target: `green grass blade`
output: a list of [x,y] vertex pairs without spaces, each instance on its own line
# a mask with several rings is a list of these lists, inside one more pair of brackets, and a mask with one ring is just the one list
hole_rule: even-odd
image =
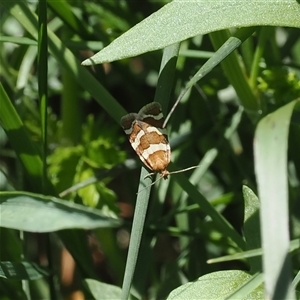
[[47,143],[47,119],[48,97],[48,46],[47,23],[47,7],[46,0],[40,0],[38,7],[39,16],[39,20],[38,47],[38,88],[40,108],[41,124],[42,148],[43,177],[42,181],[45,182],[47,175],[46,163],[47,151],[48,146]]
[[215,53],[221,52],[221,53],[229,51],[225,49],[229,47],[231,48],[230,54],[226,59],[222,60],[221,65],[225,73],[228,80],[234,88],[241,103],[244,107],[247,112],[257,113],[260,108],[259,103],[254,95],[249,83],[243,67],[240,62],[237,53],[231,51],[235,49],[253,33],[255,28],[242,28],[231,38],[228,31],[222,31],[211,33],[210,36],[212,42],[217,52]]
[[27,37],[19,37],[5,36],[1,36],[0,38],[0,42],[7,42],[14,43],[20,45],[26,45],[33,46],[37,46],[37,41],[29,38]]
[[296,289],[298,284],[299,284],[300,280],[300,269],[297,274],[293,280],[292,284],[294,288],[295,289]]
[[[146,213],[148,205],[151,190],[148,186],[152,183],[150,178],[144,179],[144,177],[150,173],[143,167],[140,178],[140,183],[137,198],[130,243],[123,284],[122,289],[122,299],[128,299],[129,294],[134,272],[136,265],[138,253],[140,247],[141,237],[143,231]],[[160,73],[157,86],[161,87],[156,90],[155,100],[161,103],[164,111],[166,111],[167,104],[169,100],[171,88],[172,87],[176,64],[176,59],[179,49],[179,45],[176,44],[165,49],[164,52],[161,64]]]
[[[62,124],[63,122],[62,134],[63,138],[71,144],[76,145],[80,140],[82,132],[82,125],[80,121],[82,116],[82,108],[83,102],[80,98],[80,92],[81,88],[79,87],[75,78],[66,70],[62,70],[62,80],[64,88],[62,95],[61,108]],[[78,121],[73,122],[77,119]]]
[[[48,29],[48,44],[50,53],[55,57],[59,64],[69,72],[75,79],[79,85],[81,85],[83,89],[87,90],[117,123],[126,113],[124,109],[96,79],[88,70],[81,66],[76,57],[52,31]],[[23,2],[6,2],[8,1],[2,3],[4,7],[8,9],[10,12],[31,35],[36,39],[38,39],[37,32],[38,32],[37,17]]]
[[17,80],[16,87],[19,91],[21,91],[27,87],[25,86],[29,83],[30,79],[30,73],[33,67],[36,60],[36,46],[29,46],[24,57],[24,59],[21,63],[19,71]]
[[[39,152],[33,144],[29,137],[22,121],[15,109],[12,103],[8,97],[1,83],[0,84],[0,121],[3,127],[6,132],[11,144],[24,167],[24,170],[27,174],[27,178],[31,185],[33,191],[43,193],[43,186],[42,181],[43,175],[43,167],[41,158]],[[48,180],[47,182],[47,189],[49,193],[54,194],[54,188]]]
[[271,34],[274,29],[269,27],[262,27],[258,32],[258,42],[253,59],[251,69],[249,82],[252,89],[256,89],[257,83],[257,79],[259,75],[259,69],[260,71],[259,63],[261,62],[262,56],[265,50],[267,40],[270,39]]
[[[133,277],[136,266],[140,245],[144,226],[148,205],[151,189],[144,187],[151,184],[151,178],[146,178],[148,179],[142,180],[143,184],[140,184],[134,215],[132,227],[130,242],[126,264],[124,278],[122,288],[122,294],[121,299],[126,300],[128,299],[132,282]],[[141,179],[148,174],[147,170],[143,168],[141,174]]]
[[[242,252],[229,255],[211,259],[208,260],[207,263],[214,263],[227,261],[240,260],[247,258],[250,258],[258,256],[262,256],[263,252],[264,251],[260,248],[256,248],[258,249],[254,249]],[[300,240],[298,239],[290,242],[290,244],[289,251],[292,252],[299,249],[300,247]]]
[[159,73],[159,77],[156,91],[154,101],[160,102],[163,108],[163,112],[165,116],[168,110],[168,106],[174,82],[175,73],[176,65],[179,49],[180,44],[175,44],[171,46],[164,49],[162,60]]
[[287,155],[289,126],[292,113],[295,106],[300,101],[296,100],[284,106],[262,119],[258,125],[255,135],[254,154],[255,152],[255,170],[258,186],[258,193],[261,204],[260,215],[260,219],[262,226],[262,244],[264,253],[263,260],[265,283],[266,298],[273,299],[296,299],[291,287],[291,264],[289,256],[289,245],[290,241],[289,232],[288,191]]
[[[40,116],[41,124],[40,122],[41,134],[41,154],[43,170],[42,178],[43,190],[46,190],[45,185],[47,181],[47,166],[48,142],[48,101],[48,48],[47,19],[47,0],[40,0],[38,6],[38,53],[37,58],[38,78],[38,90],[39,100]],[[56,297],[55,284],[53,278],[53,276],[49,276],[48,280],[49,282],[49,291],[51,299]],[[53,259],[51,251],[49,251],[49,247],[47,247],[48,251],[47,252],[48,267],[53,271]],[[46,237],[46,243],[50,246],[49,234]]]
[[[245,249],[245,242],[228,221],[218,212],[215,209],[201,194],[191,183],[184,174],[176,174],[176,181],[195,203],[197,203],[202,211],[209,215],[214,222],[218,228],[224,235],[232,240],[236,245],[242,249]],[[174,168],[172,166],[171,170]]]
[[241,28],[234,36],[230,36],[228,32],[224,31],[217,32],[210,35],[213,44],[216,49],[216,51],[212,57],[208,59],[190,80],[180,94],[175,104],[166,118],[165,123],[166,125],[170,117],[178,104],[190,89],[193,86],[216,67],[220,63],[222,64],[228,79],[235,89],[243,105],[248,112],[250,111],[256,113],[259,107],[258,103],[250,87],[245,74],[238,60],[237,55],[233,51],[239,47],[255,30],[255,28]]
[[64,25],[67,25],[74,33],[78,33],[79,34],[87,39],[89,35],[89,33],[85,26],[85,25],[80,18],[76,16],[72,10],[72,8],[71,4],[66,1],[55,1],[47,0],[47,2],[49,6],[55,13],[57,15],[63,20]]

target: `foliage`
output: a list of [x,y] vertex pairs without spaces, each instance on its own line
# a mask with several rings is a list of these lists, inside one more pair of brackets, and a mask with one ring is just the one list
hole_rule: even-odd
[[[1,2],[1,84],[0,88],[1,206],[0,299],[58,299],[78,291],[87,298],[158,299],[256,299],[265,297],[272,299],[299,299],[299,249],[300,223],[299,204],[300,144],[299,134],[300,70],[299,3],[279,0],[266,3],[243,1],[160,1],[84,1],[80,2],[52,1],[28,2],[24,0]],[[167,170],[172,171],[196,165],[195,170],[173,175],[149,187],[153,178],[144,178],[149,172],[142,167],[139,180],[139,162],[119,125],[120,118],[128,111],[136,112],[144,105],[153,101],[161,102],[166,117],[176,100],[180,100],[167,124],[172,152],[172,162]],[[70,287],[64,276],[75,278]]]

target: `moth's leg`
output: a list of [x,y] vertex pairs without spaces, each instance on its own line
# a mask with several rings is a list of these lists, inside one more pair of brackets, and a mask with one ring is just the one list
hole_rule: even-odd
[[152,173],[150,173],[144,177],[144,180],[149,177],[152,177],[150,176],[157,174],[154,172]]

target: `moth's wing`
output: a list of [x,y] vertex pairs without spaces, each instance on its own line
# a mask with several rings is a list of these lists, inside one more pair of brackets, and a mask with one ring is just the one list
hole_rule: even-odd
[[132,147],[135,151],[141,160],[147,167],[151,169],[151,167],[148,163],[147,160],[145,160],[143,156],[143,152],[141,147],[139,147],[140,141],[140,136],[144,135],[146,133],[145,132],[142,128],[137,122],[137,114],[135,113],[131,113],[122,117],[120,122],[122,127],[128,138]]
[[166,141],[166,143],[168,143],[168,139],[167,132],[165,128],[163,128],[164,118],[161,105],[157,102],[152,102],[143,107],[139,112],[136,117],[136,121],[138,124],[145,132],[149,131],[148,127],[152,128],[153,127],[157,129],[164,137]]
[[170,147],[167,135],[166,130],[162,128],[164,119],[163,118],[162,109],[160,104],[156,102],[153,102],[143,107],[137,114],[132,113],[125,116],[121,119],[121,124],[130,141],[131,145],[145,165],[151,170],[158,172],[166,171],[166,168],[170,161]]
[[157,102],[153,102],[144,106],[138,113],[136,119],[144,122],[154,127],[162,129],[163,127],[164,118],[161,105]]
[[151,170],[153,170],[153,169],[150,162],[149,161],[146,153],[147,153],[148,149],[151,145],[148,140],[147,135],[147,124],[140,124],[144,122],[136,120],[134,123],[133,127],[134,129],[130,139],[131,145],[139,157],[142,162]]
[[141,147],[145,149],[140,155],[144,160],[142,161],[147,161],[147,166],[149,165],[151,170],[159,172],[166,168],[170,161],[170,146],[168,140],[166,129],[162,129],[163,125],[164,119],[161,106],[158,102],[152,102],[141,109],[138,114],[136,120],[137,124],[145,134],[140,140]]
[[155,172],[162,172],[166,169],[170,162],[170,156],[171,152],[170,147],[167,136],[162,131],[162,129],[160,129],[138,120],[136,120],[136,124],[141,128],[144,128],[139,130],[145,134],[138,136],[138,143],[134,144],[137,146],[136,151],[139,155],[140,158],[148,168]]
[[132,147],[142,162],[151,170],[151,166],[148,162],[144,157],[144,151],[143,147],[144,145],[145,144],[141,145],[141,139],[145,136],[146,132],[145,131],[146,129],[147,123],[146,126],[141,126],[136,119],[137,114],[128,114],[121,119],[121,124],[127,136]]
[[124,131],[130,140],[130,135],[132,134],[134,123],[137,117],[137,114],[135,113],[131,113],[126,115],[121,118],[120,123]]

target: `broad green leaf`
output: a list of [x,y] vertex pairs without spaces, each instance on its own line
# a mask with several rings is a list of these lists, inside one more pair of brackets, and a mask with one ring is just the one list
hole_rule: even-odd
[[289,227],[288,194],[289,194],[287,165],[288,137],[290,121],[294,107],[300,100],[295,100],[263,118],[258,125],[255,134],[254,152],[255,156],[255,169],[258,187],[258,192],[261,205],[260,212],[263,252],[263,267],[265,276],[266,292],[266,297],[272,299],[295,299],[291,286],[291,264],[288,253],[290,244]]
[[[215,300],[220,299],[224,299],[229,296],[250,280],[251,280],[252,276],[243,271],[237,270],[230,271],[223,271],[211,273],[203,276],[192,282],[187,283],[172,291],[166,300],[176,299],[181,300],[188,300],[192,299],[205,300],[211,299]],[[263,292],[260,287],[249,294],[245,293],[243,298],[238,299],[263,299]]]
[[118,220],[110,218],[104,217],[100,210],[90,209],[84,206],[66,201],[57,198],[22,192],[0,192],[0,203],[1,215],[0,226],[8,228],[32,232],[50,232],[64,229],[77,228],[90,229],[100,227],[114,227],[119,224]]
[[[228,297],[227,296],[225,300],[246,299],[262,299],[263,292],[263,277],[262,273],[257,273],[249,279],[245,284],[240,287],[233,293]],[[247,295],[246,297],[244,296]]]
[[239,27],[262,26],[268,25],[275,26],[300,27],[300,7],[299,2],[287,0],[261,1],[236,0],[232,1],[216,0],[212,1],[202,0],[193,1],[179,0],[175,0],[163,7],[135,26],[115,40],[109,45],[93,56],[82,63],[84,65],[89,65],[112,61],[128,57],[139,55],[143,53],[163,48],[170,45],[200,34],[205,34],[223,29],[234,27]]
[[16,262],[2,261],[4,262],[0,262],[0,277],[7,278],[5,279],[27,280],[35,280],[41,278],[45,276],[48,276],[47,272],[36,265],[36,264],[24,261],[25,262]]

